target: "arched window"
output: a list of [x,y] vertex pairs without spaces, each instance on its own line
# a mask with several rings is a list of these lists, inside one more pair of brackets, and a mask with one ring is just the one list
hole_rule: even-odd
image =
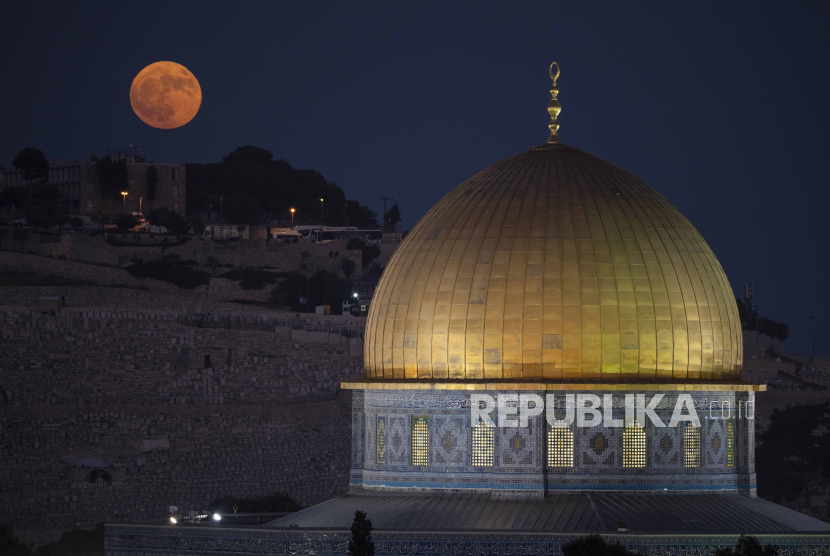
[[480,417],[479,421],[472,431],[472,466],[489,467],[494,465],[494,429],[486,424]]
[[684,448],[684,467],[689,468],[696,468],[701,466],[701,461],[700,427],[696,427],[690,423],[685,423],[683,438]]
[[574,439],[573,430],[569,427],[550,427],[548,431],[548,450],[547,463],[548,467],[573,467],[574,457]]
[[381,464],[386,464],[386,421],[384,416],[377,416],[376,427],[376,463]]
[[412,424],[411,457],[412,465],[429,465],[429,416],[412,416]]
[[630,468],[641,468],[646,466],[646,437],[645,428],[635,423],[634,425],[625,427],[623,431],[623,467]]
[[732,419],[728,419],[726,425],[726,465],[729,467],[735,467],[735,433],[734,420]]

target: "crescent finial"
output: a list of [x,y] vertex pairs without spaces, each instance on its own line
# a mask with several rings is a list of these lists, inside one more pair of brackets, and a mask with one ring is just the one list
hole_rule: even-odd
[[[550,67],[549,74],[553,82],[554,87],[558,78],[560,74],[560,67],[558,63],[554,61],[551,65]],[[554,76],[553,69],[554,66],[556,66],[557,70],[555,75]]]
[[[559,124],[557,118],[562,109],[557,97],[559,92],[556,83],[560,73],[560,67],[557,62],[553,62],[550,67],[549,74],[553,82],[552,87],[550,92],[552,97],[548,107],[548,111],[551,118],[549,125],[550,133],[547,143],[552,143],[556,144],[560,143],[558,135]],[[556,72],[554,75],[553,68],[556,65]]]

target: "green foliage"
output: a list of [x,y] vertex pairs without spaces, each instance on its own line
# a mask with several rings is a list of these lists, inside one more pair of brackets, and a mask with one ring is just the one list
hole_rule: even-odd
[[147,168],[147,176],[146,174],[147,184],[147,196],[150,201],[154,201],[156,197],[157,191],[157,186],[159,179],[157,170],[154,164]]
[[735,548],[730,547],[717,549],[714,556],[777,556],[778,552],[778,548],[772,545],[762,546],[756,537],[741,535]]
[[209,164],[188,164],[186,170],[188,198],[188,205],[197,210],[208,210],[209,205],[213,206],[213,212],[219,212],[221,203],[224,222],[234,224],[260,224],[264,212],[272,218],[289,219],[289,209],[293,207],[297,210],[295,224],[302,222],[320,223],[320,197],[325,198],[326,225],[345,225],[344,217],[350,225],[362,228],[377,228],[377,223],[374,212],[354,201],[347,200],[342,189],[314,170],[296,169],[283,160],[275,160],[269,151],[251,146],[243,146],[223,158],[221,163]]
[[233,513],[234,506],[237,506],[237,512],[242,513],[277,512],[292,512],[304,509],[290,497],[280,493],[272,493],[272,494],[252,499],[240,498],[228,495],[216,498],[211,501],[208,506],[210,512]]
[[104,556],[104,526],[102,522],[93,530],[81,530],[77,529],[63,533],[58,541],[40,547],[35,551],[35,556]]
[[305,305],[299,303],[299,297],[306,297],[309,301],[308,307],[311,309],[319,305],[330,305],[333,313],[339,314],[342,300],[349,297],[346,280],[342,279],[336,274],[321,270],[308,277],[298,272],[292,272],[278,273],[284,279],[274,287],[269,297],[268,304],[273,306],[286,307],[294,311],[305,311]]
[[368,244],[363,247],[362,252],[362,267],[365,268],[369,266],[376,257],[380,256],[380,247],[376,244]]
[[267,284],[274,284],[277,279],[277,274],[263,270],[243,268],[245,269],[234,269],[218,276],[230,280],[239,281],[243,290],[260,290]]
[[115,223],[117,228],[119,232],[124,233],[129,230],[139,225],[139,219],[131,214],[124,214],[115,219]]
[[789,328],[787,324],[780,323],[764,317],[759,317],[756,310],[748,311],[744,301],[738,298],[736,300],[739,312],[739,316],[744,330],[757,331],[770,337],[771,338],[783,341],[787,339],[789,335]]
[[114,218],[114,214],[110,212],[98,210],[91,217],[92,221],[99,225],[99,230],[103,230],[104,225],[110,223]]
[[350,259],[344,258],[341,263],[341,267],[345,277],[348,279],[354,272],[356,268],[356,264]]
[[618,543],[612,544],[606,543],[605,539],[599,535],[591,535],[579,538],[562,545],[562,550],[563,556],[634,556],[636,553],[629,551],[625,546]]
[[358,237],[352,237],[347,241],[346,248],[348,250],[362,250],[366,245],[364,240]]
[[28,224],[37,227],[46,227],[59,226],[69,222],[69,218],[60,202],[62,195],[58,186],[45,183],[40,183],[31,185],[31,198],[30,202],[25,209],[25,217]]
[[209,284],[211,275],[206,272],[198,270],[186,265],[179,265],[172,263],[155,261],[144,263],[134,264],[128,267],[127,269],[131,275],[137,278],[150,278],[175,284],[177,287],[185,289],[194,289],[200,286]]
[[170,232],[178,236],[186,234],[191,229],[191,224],[189,220],[183,217],[180,213],[171,211],[165,208],[161,208],[150,211],[147,215],[148,222],[153,226],[163,226]]
[[0,555],[7,556],[32,556],[33,553],[30,547],[22,543],[9,526],[4,524],[0,526]]
[[16,206],[21,207],[28,202],[28,188],[25,186],[5,186],[0,193],[0,206],[7,207]]
[[146,216],[148,222],[153,226],[163,226],[162,222],[169,216],[170,212],[165,208],[151,210]]
[[181,255],[180,255],[176,253],[169,253],[164,255],[163,254],[162,260],[163,262],[175,264],[175,263],[179,263],[181,260]]
[[70,221],[70,225],[74,228],[79,228],[83,227],[84,223],[82,219],[78,217],[72,217]]
[[348,544],[348,552],[349,556],[374,556],[374,543],[372,537],[372,532],[373,528],[371,520],[367,519],[366,513],[361,511],[356,511],[351,530],[351,537]]
[[388,231],[394,231],[395,226],[400,222],[401,218],[401,213],[397,203],[395,202],[385,214],[384,217],[384,229]]
[[25,181],[44,180],[48,179],[49,164],[43,152],[36,148],[32,147],[22,149],[13,162],[13,166],[18,170],[22,171],[22,176]]
[[170,212],[166,219],[165,218],[162,225],[170,232],[178,236],[187,234],[191,228],[190,221],[177,212]]
[[758,437],[758,446],[756,450],[756,464],[758,495],[768,500],[779,503],[783,500],[794,500],[808,487],[810,475],[821,470],[825,478],[830,478],[830,461],[826,458],[830,450],[830,436],[826,432],[830,427],[830,401],[818,404],[798,405],[783,410],[777,409],[772,412],[769,425]]
[[126,160],[122,159],[114,162],[111,157],[107,155],[96,163],[96,175],[102,192],[104,197],[118,197],[122,191],[128,191],[128,174]]
[[202,235],[207,227],[202,220],[198,216],[191,218],[191,226],[193,230],[196,235]]

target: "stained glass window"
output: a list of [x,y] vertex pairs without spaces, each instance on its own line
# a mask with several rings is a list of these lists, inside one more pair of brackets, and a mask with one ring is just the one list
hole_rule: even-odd
[[573,467],[574,439],[573,430],[569,427],[550,427],[548,433],[548,467]]
[[646,467],[646,437],[645,428],[636,424],[632,426],[625,427],[623,433],[623,467],[634,468]]
[[376,435],[376,463],[381,464],[386,464],[386,430],[385,417],[381,416],[377,416]]
[[429,420],[428,416],[412,416],[412,446],[411,453],[412,465],[429,465]]
[[493,427],[488,426],[480,419],[478,423],[472,430],[472,466],[493,466],[494,462],[494,431]]
[[701,461],[700,427],[696,427],[687,422],[684,429],[683,441],[684,443],[684,466],[688,468],[693,468],[700,467]]
[[729,467],[735,467],[735,437],[734,420],[728,419],[726,425],[726,465]]

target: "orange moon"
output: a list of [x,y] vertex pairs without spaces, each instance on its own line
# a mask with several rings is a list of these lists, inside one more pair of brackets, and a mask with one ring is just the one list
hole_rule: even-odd
[[146,124],[159,129],[171,129],[180,127],[190,122],[199,110],[202,98],[201,88],[197,80],[187,68],[174,62],[160,61],[145,67],[133,80],[130,91],[130,103],[136,115]]

